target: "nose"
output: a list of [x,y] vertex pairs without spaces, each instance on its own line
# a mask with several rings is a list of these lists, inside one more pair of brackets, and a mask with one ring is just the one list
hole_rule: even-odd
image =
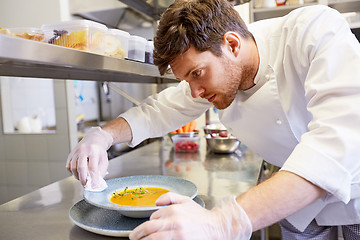
[[191,94],[193,98],[201,97],[202,95],[205,91],[205,89],[199,85],[198,85],[193,82],[189,82],[189,85],[191,90]]

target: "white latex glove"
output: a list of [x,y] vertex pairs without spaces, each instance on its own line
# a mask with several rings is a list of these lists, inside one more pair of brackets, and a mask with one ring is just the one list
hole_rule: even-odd
[[252,232],[252,226],[250,221],[244,210],[236,201],[235,196],[223,200],[222,203],[211,210],[204,209],[188,197],[182,196],[171,192],[161,196],[156,202],[157,205],[171,205],[160,209],[151,215],[150,220],[138,226],[130,233],[129,237],[131,240],[144,239],[155,239],[159,240],[164,239],[193,239],[239,240],[246,240],[250,239]]
[[88,176],[90,176],[92,180],[92,188],[95,189],[99,188],[100,178],[105,176],[107,172],[108,164],[109,166],[108,160],[107,151],[113,143],[113,139],[111,135],[99,127],[93,127],[85,134],[83,138],[71,152],[68,157],[66,165],[66,168],[73,174],[76,179],[80,180],[81,184],[84,185],[86,184]]
[[105,180],[104,181],[104,177],[100,175],[100,171],[98,174],[98,186],[96,187],[93,186],[92,179],[89,173],[88,177],[87,175],[86,183],[84,187],[84,190],[89,191],[96,192],[100,192],[107,188],[108,186]]

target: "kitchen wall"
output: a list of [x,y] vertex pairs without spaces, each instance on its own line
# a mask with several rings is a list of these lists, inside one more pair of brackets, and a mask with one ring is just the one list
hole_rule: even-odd
[[[3,127],[3,106],[8,106],[10,99],[0,102],[0,204],[25,194],[56,181],[69,176],[65,168],[65,162],[70,149],[76,144],[77,140],[74,99],[75,93],[72,81],[58,80],[54,80],[53,84],[44,84],[48,86],[42,86],[41,90],[53,94],[55,112],[56,132],[44,134],[5,134]],[[0,0],[0,27],[28,27],[39,26],[45,22],[55,22],[69,19],[70,17],[67,0],[34,0],[30,1],[24,0]],[[34,89],[35,88],[24,88],[21,94],[28,96],[23,101],[41,101]],[[37,80],[27,79],[26,85],[37,86]],[[25,110],[17,109],[16,114]],[[23,81],[19,77],[17,81]],[[19,92],[19,100],[22,97]]]
[[[2,108],[3,114],[4,133],[14,133],[15,126],[20,132],[33,131],[37,131],[40,129],[36,126],[32,123],[41,124],[44,129],[57,127],[56,126],[54,96],[54,85],[52,79],[38,79],[14,77],[1,77],[1,96],[3,104]],[[25,121],[29,119],[37,119],[33,121]],[[34,129],[30,129],[33,125]]]
[[66,20],[70,18],[69,11],[69,4],[68,0],[30,0],[32,1],[24,0],[0,0],[0,27],[35,27],[39,26],[45,22],[56,22],[60,20]]
[[[109,95],[105,95],[104,92],[101,92],[101,115],[104,120],[110,120],[116,118],[120,114],[124,112],[135,105],[120,94],[115,91],[114,89],[110,88],[109,91]],[[156,84],[151,84],[129,83],[113,83],[115,86],[125,92],[136,100],[141,101],[155,92],[157,93]]]
[[[73,82],[61,80],[54,80],[54,86],[52,90],[54,94],[56,118],[56,133],[35,134],[5,134],[3,130],[3,112],[0,110],[0,204],[30,192],[58,180],[65,178],[69,175],[65,169],[65,162],[72,145],[77,141],[76,132],[75,117],[69,119],[69,113],[74,112],[73,99],[74,93],[71,89]],[[0,107],[7,103],[0,101]],[[75,135],[71,136],[72,131]]]
[[82,115],[84,121],[96,121],[100,119],[99,99],[99,95],[98,82],[94,81],[85,81],[73,80],[74,90],[75,94],[74,99],[75,102],[76,116]]

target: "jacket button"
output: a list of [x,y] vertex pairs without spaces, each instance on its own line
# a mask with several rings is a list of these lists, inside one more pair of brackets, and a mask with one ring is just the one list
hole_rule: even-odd
[[276,122],[277,125],[281,125],[282,123],[283,122],[279,119],[277,119]]

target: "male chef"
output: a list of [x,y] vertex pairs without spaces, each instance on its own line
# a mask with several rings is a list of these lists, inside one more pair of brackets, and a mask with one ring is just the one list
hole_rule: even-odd
[[341,227],[345,239],[360,239],[360,46],[345,20],[337,11],[321,5],[300,8],[283,17],[255,22],[247,27],[229,2],[222,0],[176,0],[162,16],[154,40],[154,62],[161,74],[171,71],[181,83],[146,99],[140,106],[131,109],[101,128],[93,128],[69,155],[67,167],[84,185],[89,174],[92,178],[94,188],[105,174],[108,166],[106,151],[113,143],[128,142],[131,147],[150,137],[161,136],[197,118],[213,105],[219,109],[219,119],[236,137],[271,164],[281,167],[280,171],[268,180],[238,196],[229,196],[211,210],[201,208],[189,198],[172,193],[165,194],[157,200],[157,205],[170,205],[155,212],[148,221],[137,227],[130,235],[130,239],[249,239],[252,232],[279,221],[284,239],[337,239],[337,230]]

